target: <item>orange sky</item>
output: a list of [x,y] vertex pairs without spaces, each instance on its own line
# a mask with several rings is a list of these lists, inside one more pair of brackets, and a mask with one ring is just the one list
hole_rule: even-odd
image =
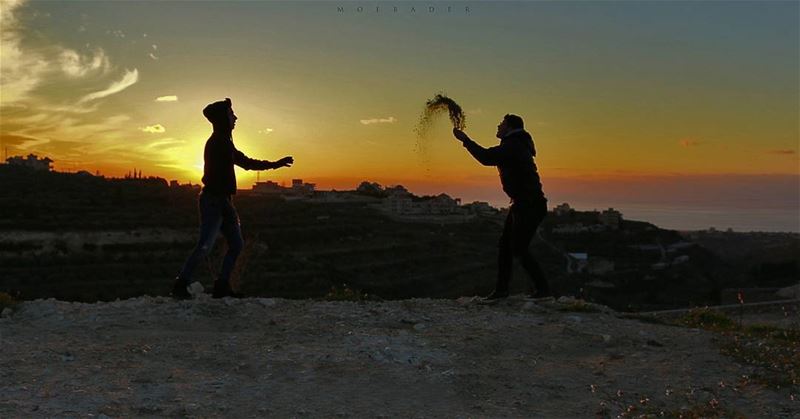
[[[466,199],[481,198],[491,189],[493,202],[503,200],[494,170],[479,166],[452,138],[446,118],[442,118],[423,141],[413,131],[425,101],[442,90],[467,110],[467,132],[483,146],[496,145],[495,126],[506,112],[520,114],[540,151],[537,160],[548,195],[558,198],[585,185],[613,190],[615,185],[686,176],[711,176],[716,186],[740,176],[800,176],[798,104],[798,4],[773,2],[769,7],[747,2],[605,2],[595,3],[555,2],[469,3],[470,11],[423,13],[361,13],[326,2],[36,2],[2,1],[0,139],[11,155],[35,153],[52,157],[58,171],[88,170],[118,177],[137,167],[147,174],[198,184],[201,174],[203,145],[211,129],[200,113],[205,104],[229,96],[240,119],[233,136],[238,147],[251,157],[274,160],[286,155],[295,156],[295,167],[262,173],[260,178],[286,182],[298,177],[326,188],[352,188],[362,180],[411,185],[421,191],[459,193]],[[249,188],[257,174],[238,171],[239,188]]]

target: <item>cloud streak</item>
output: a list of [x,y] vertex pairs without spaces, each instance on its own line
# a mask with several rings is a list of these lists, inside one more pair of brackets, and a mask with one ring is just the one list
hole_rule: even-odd
[[162,133],[166,132],[166,131],[165,127],[160,124],[155,124],[157,125],[154,125],[138,128],[142,131],[148,133]]
[[138,69],[131,70],[127,70],[121,79],[110,84],[106,89],[88,94],[81,99],[78,103],[83,103],[99,99],[118,93],[135,84],[138,80]]
[[179,98],[175,95],[169,95],[167,96],[161,96],[156,98],[155,101],[158,102],[177,102]]
[[392,116],[386,118],[382,118],[364,119],[360,120],[360,123],[364,125],[376,124],[383,123],[394,123],[398,121],[397,119]]
[[797,154],[795,150],[787,149],[777,149],[775,150],[769,150],[768,152],[769,154],[778,155],[793,155]]

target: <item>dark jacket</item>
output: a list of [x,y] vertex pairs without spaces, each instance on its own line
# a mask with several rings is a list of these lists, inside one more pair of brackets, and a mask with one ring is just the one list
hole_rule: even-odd
[[519,131],[502,138],[499,145],[487,149],[470,140],[463,143],[472,156],[482,164],[488,166],[497,166],[503,189],[514,203],[529,204],[544,204],[546,200],[534,160],[536,153],[532,137],[525,131]]
[[234,195],[237,189],[234,168],[234,164],[248,170],[261,170],[277,168],[277,164],[269,161],[252,159],[246,156],[240,151],[236,149],[231,138],[214,132],[206,143],[204,151],[204,174],[202,180],[204,186],[203,191],[213,194],[222,195]]

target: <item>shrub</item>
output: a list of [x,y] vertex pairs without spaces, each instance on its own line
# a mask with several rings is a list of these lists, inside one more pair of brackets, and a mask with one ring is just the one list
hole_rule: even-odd
[[728,331],[736,328],[735,322],[724,314],[710,309],[706,307],[707,308],[696,308],[691,310],[677,321],[682,325],[690,327],[714,331]]

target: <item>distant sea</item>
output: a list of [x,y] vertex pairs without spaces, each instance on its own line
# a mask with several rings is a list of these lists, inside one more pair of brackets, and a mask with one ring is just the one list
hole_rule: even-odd
[[[635,203],[589,203],[569,202],[570,206],[579,211],[604,210],[612,207],[621,212],[624,219],[649,222],[661,228],[686,231],[691,230],[705,230],[712,227],[718,230],[724,230],[731,229],[737,232],[785,232],[800,233],[800,208],[782,208],[772,209],[750,208],[722,208],[709,206],[681,205],[670,206]],[[498,201],[490,203],[496,207],[508,207],[508,201]],[[557,203],[549,202],[548,206],[552,209]]]

